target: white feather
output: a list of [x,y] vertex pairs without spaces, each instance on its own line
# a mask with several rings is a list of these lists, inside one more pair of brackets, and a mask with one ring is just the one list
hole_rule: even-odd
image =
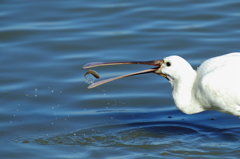
[[205,61],[200,66],[197,71],[193,70],[190,64],[182,58],[178,56],[171,56],[164,58],[164,63],[170,62],[172,66],[163,65],[161,70],[168,78],[173,88],[173,97],[177,108],[187,114],[192,114],[201,112],[205,110],[216,110],[225,113],[240,116],[240,53],[231,53],[226,55],[215,57]]

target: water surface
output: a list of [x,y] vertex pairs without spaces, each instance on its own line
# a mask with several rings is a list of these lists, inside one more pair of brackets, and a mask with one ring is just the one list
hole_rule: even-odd
[[[167,80],[155,74],[149,74],[117,80],[93,89],[88,89],[83,76],[85,71],[80,68],[88,62],[101,61],[107,62],[111,61],[156,60],[171,55],[178,55],[184,57],[196,69],[205,60],[212,57],[232,52],[240,51],[240,2],[236,0],[224,1],[192,1],[188,0],[176,1],[120,1],[116,0],[96,1],[27,1],[2,1],[0,7],[0,48],[1,52],[0,85],[0,154],[1,158],[110,158],[201,158],[239,158],[240,154],[239,145],[240,119],[236,117],[214,111],[208,111],[193,115],[187,115],[176,109],[171,96],[171,87]],[[95,69],[103,79],[150,68],[147,66],[123,65],[100,67]]]

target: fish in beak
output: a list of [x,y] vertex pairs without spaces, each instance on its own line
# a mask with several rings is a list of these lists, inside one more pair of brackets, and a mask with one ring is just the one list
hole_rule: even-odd
[[86,69],[94,67],[110,65],[114,65],[129,64],[140,64],[156,66],[154,68],[141,71],[129,74],[116,77],[100,81],[93,83],[87,88],[90,89],[108,82],[119,79],[126,77],[142,74],[151,73],[155,73],[164,77],[167,78],[162,72],[161,74],[161,67],[164,62],[164,60],[155,60],[153,61],[138,61],[120,62],[93,62],[85,64],[85,65],[81,68]]

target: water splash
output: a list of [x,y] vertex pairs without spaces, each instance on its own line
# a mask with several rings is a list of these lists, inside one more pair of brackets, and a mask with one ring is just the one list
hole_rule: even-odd
[[96,78],[91,74],[88,74],[84,76],[85,81],[87,84],[91,84],[95,82]]

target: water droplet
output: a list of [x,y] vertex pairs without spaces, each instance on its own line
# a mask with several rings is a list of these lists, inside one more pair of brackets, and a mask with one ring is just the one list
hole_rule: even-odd
[[84,78],[86,83],[89,84],[95,83],[94,82],[96,78],[91,74],[88,74],[84,76],[86,78]]

